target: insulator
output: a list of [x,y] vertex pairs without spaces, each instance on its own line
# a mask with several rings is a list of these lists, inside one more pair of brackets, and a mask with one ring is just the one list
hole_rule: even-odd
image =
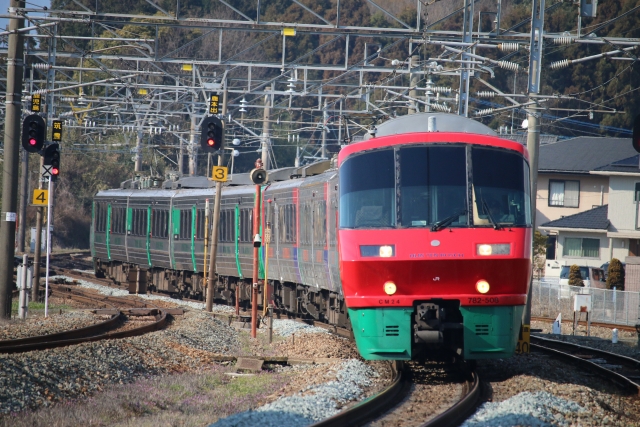
[[566,59],[564,60],[558,61],[550,64],[550,68],[556,70],[556,69],[560,69],[568,67],[571,63],[571,60]]
[[505,69],[513,71],[519,71],[521,67],[520,66],[519,64],[507,61],[498,61],[498,66],[504,69]]
[[429,106],[433,109],[442,112],[451,112],[451,108],[442,104],[430,103]]
[[499,44],[498,45],[498,49],[502,51],[507,52],[515,51],[519,50],[519,44],[517,43],[501,43]]
[[485,109],[476,111],[475,114],[477,116],[479,116],[491,114],[494,112],[494,109],[490,108],[489,109]]
[[37,90],[32,93],[36,94],[46,94],[47,92],[47,90],[45,89],[39,89],[41,90]]
[[476,96],[480,98],[492,98],[496,96],[496,92],[490,91],[480,91],[476,93]]
[[570,37],[558,37],[553,39],[554,44],[559,45],[567,45],[572,43],[574,39],[573,39]]
[[434,86],[426,89],[430,89],[433,93],[449,93],[453,90],[449,87],[438,86]]
[[37,64],[32,64],[32,66],[34,69],[43,70],[48,70],[52,68],[52,65],[48,63],[35,63]]
[[64,102],[72,102],[76,101],[76,98],[74,97],[60,97],[59,99]]
[[31,101],[32,97],[31,95],[27,95],[27,96],[22,97],[22,100],[25,101]]

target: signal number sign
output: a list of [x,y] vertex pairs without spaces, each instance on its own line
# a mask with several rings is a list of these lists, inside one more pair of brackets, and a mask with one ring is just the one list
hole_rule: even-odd
[[210,96],[209,114],[218,114],[219,112],[219,95],[216,93]]
[[48,190],[38,189],[34,189],[33,194],[33,199],[32,204],[35,205],[47,205],[48,203]]
[[227,181],[228,168],[223,166],[214,166],[212,172],[212,178],[214,181],[225,182]]
[[530,325],[522,325],[521,327],[520,334],[516,349],[516,353],[521,354],[525,353],[526,354],[530,353]]

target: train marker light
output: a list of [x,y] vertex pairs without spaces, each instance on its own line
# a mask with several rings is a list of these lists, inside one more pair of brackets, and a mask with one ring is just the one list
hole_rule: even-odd
[[394,282],[390,281],[388,281],[384,283],[384,290],[387,295],[392,295],[396,293],[397,288]]
[[510,244],[477,244],[477,255],[481,256],[500,255],[510,255]]
[[386,245],[380,247],[379,254],[380,257],[389,257],[393,256],[394,250],[395,249],[391,246]]
[[395,245],[360,245],[360,257],[391,257],[395,256]]
[[484,294],[485,294],[489,291],[490,287],[489,283],[485,280],[479,280],[476,284],[476,289],[479,293]]

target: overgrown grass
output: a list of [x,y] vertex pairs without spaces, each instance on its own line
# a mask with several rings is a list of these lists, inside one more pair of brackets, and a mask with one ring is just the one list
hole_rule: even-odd
[[[45,306],[44,302],[37,302],[29,301],[28,307],[28,311],[29,315],[44,313]],[[61,310],[66,311],[72,309],[72,307],[68,305],[64,304],[49,304],[49,313],[58,312]],[[17,316],[18,312],[19,301],[16,299],[12,299],[12,314]]]
[[197,373],[179,374],[142,380],[132,384],[114,386],[86,400],[65,403],[31,412],[7,415],[0,419],[0,426],[7,427],[48,426],[120,426],[124,427],[191,426],[205,426],[227,416],[254,408],[286,383],[287,379],[286,375],[261,373],[257,375],[234,377],[225,374],[231,368],[221,367],[210,367]]

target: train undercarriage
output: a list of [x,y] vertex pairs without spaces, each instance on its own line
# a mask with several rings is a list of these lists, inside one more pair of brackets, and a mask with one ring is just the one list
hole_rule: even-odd
[[[144,293],[148,291],[162,293],[178,298],[186,298],[200,300],[206,300],[206,279],[202,273],[197,273],[159,268],[141,268],[137,265],[119,261],[103,262],[99,259],[94,259],[94,269],[97,277],[105,277],[120,285],[128,284],[130,293]],[[343,297],[337,293],[296,283],[269,280],[268,300],[273,304],[274,310],[278,315],[306,318],[350,329],[346,306]],[[235,305],[235,299],[238,294],[240,308],[250,308],[252,284],[250,279],[227,276],[218,276],[214,286],[214,302],[229,305]],[[261,306],[264,299],[264,286],[259,286],[258,302]]]

